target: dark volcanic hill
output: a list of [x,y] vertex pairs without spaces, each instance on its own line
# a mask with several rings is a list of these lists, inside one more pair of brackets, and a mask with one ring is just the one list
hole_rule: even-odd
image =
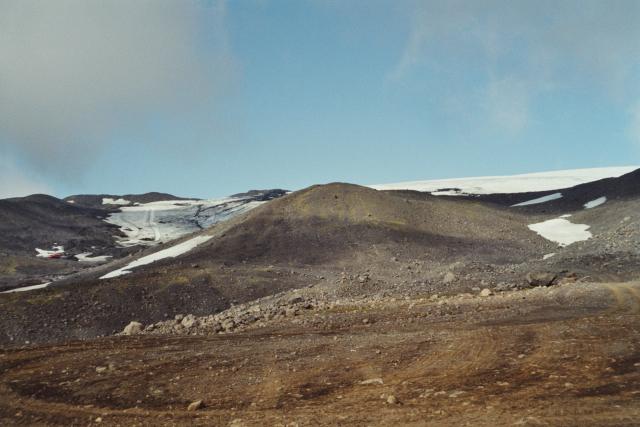
[[51,196],[38,194],[20,198],[0,199],[0,291],[18,286],[27,286],[49,281],[52,276],[71,273],[81,268],[76,261],[69,261],[62,259],[53,261],[36,257],[36,248],[47,250],[54,245],[63,245],[67,254],[77,254],[83,252],[89,252],[105,254],[116,250],[114,236],[120,234],[119,228],[103,221],[110,211],[105,209],[96,209],[77,206]]
[[291,265],[318,265],[340,263],[346,265],[366,256],[371,262],[402,256],[440,261],[445,261],[483,249],[486,259],[498,263],[520,261],[534,249],[542,250],[544,242],[523,229],[524,218],[511,210],[495,209],[473,201],[452,201],[416,192],[382,192],[354,185],[340,183],[311,187],[258,208],[239,221],[228,224],[224,235],[193,251],[187,256],[191,260],[218,260],[229,263],[249,262],[276,263]]
[[118,234],[118,228],[108,224],[103,221],[110,211],[103,209],[95,209],[72,205],[62,200],[46,195],[37,194],[21,198],[0,199],[0,251],[11,252],[12,254],[21,253],[35,254],[35,248],[49,248],[54,244],[63,244],[66,248],[83,250],[90,246],[112,246],[114,241],[113,235]]

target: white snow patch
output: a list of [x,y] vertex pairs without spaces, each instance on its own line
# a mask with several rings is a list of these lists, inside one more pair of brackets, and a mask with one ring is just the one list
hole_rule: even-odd
[[39,289],[45,288],[52,282],[48,282],[46,283],[17,288],[6,291],[0,292],[1,293],[8,293],[21,292]]
[[64,247],[62,246],[54,246],[53,245],[52,250],[44,250],[39,248],[35,248],[35,249],[37,253],[36,257],[47,258],[60,254],[64,254]]
[[566,246],[579,241],[583,241],[592,237],[592,233],[587,230],[591,227],[585,224],[575,224],[563,218],[556,218],[539,223],[528,225],[528,228],[537,233],[545,239],[556,242],[562,247]]
[[75,203],[75,200],[69,200],[68,203],[73,204]]
[[556,254],[554,253],[548,253],[550,254],[546,254],[543,256],[543,260],[545,260],[550,258],[554,256]]
[[197,246],[211,239],[213,236],[197,236],[191,239],[173,246],[140,258],[119,269],[115,270],[100,277],[100,279],[105,279],[117,277],[126,274],[131,273],[131,269],[152,263],[159,260],[171,257],[173,258],[188,252]]
[[566,170],[506,176],[491,176],[419,181],[406,182],[387,184],[373,185],[369,187],[379,190],[410,190],[430,192],[435,195],[457,195],[530,192],[539,191],[548,191],[571,187],[576,185],[594,181],[605,178],[617,177],[636,170],[640,166],[630,166],[628,167],[613,167]]
[[564,214],[559,217],[561,218],[568,218],[572,216],[572,214]]
[[102,200],[102,204],[117,205],[127,205],[131,204],[131,202],[122,198],[115,199],[111,198],[103,198]]
[[91,257],[92,253],[90,252],[84,252],[86,253],[81,253],[74,256],[81,262],[104,262],[108,260],[108,259],[113,257],[107,255],[97,256]]
[[585,209],[590,209],[599,206],[603,204],[607,201],[607,198],[603,196],[594,200],[587,202],[584,206]]
[[562,193],[554,193],[549,195],[534,199],[516,204],[512,205],[512,207],[516,207],[525,206],[544,203],[549,201],[556,200],[562,198]]
[[183,236],[209,227],[214,224],[250,210],[265,202],[249,201],[245,198],[225,198],[212,200],[180,200],[160,201],[119,208],[120,212],[113,213],[104,221],[119,226],[125,237],[118,237],[119,246],[127,247],[139,245],[150,246],[171,241]]

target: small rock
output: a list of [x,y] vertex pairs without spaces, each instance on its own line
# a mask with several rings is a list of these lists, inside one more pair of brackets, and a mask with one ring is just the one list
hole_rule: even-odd
[[490,289],[486,288],[482,290],[479,295],[482,297],[487,297],[492,295],[492,291]]
[[369,281],[369,276],[367,275],[362,275],[358,276],[358,282],[361,283],[365,283]]
[[383,385],[384,383],[382,379],[383,378],[371,378],[373,379],[364,380],[359,383],[361,385],[369,385],[376,384]]
[[456,280],[456,276],[455,274],[451,272],[447,272],[444,276],[443,281],[444,284],[448,284],[453,282]]
[[500,292],[503,292],[513,290],[517,288],[517,286],[515,283],[511,283],[503,282],[497,285],[495,289]]
[[393,405],[397,404],[398,403],[398,399],[393,395],[389,395],[386,400],[387,403]]
[[97,373],[101,373],[106,372],[108,368],[104,366],[99,366],[95,368],[95,370]]
[[143,327],[143,326],[140,322],[132,321],[124,328],[123,333],[125,335],[131,335],[138,334],[142,331]]
[[226,331],[231,331],[235,327],[235,323],[233,320],[229,319],[222,322],[221,327]]
[[187,408],[188,411],[196,411],[200,409],[203,405],[203,401],[202,400],[198,400],[189,404]]

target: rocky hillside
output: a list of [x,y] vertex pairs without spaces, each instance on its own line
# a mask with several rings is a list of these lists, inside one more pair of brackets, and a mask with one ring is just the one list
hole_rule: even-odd
[[[337,183],[312,187],[275,199],[207,229],[139,251],[134,255],[83,270],[55,281],[46,289],[30,293],[0,296],[7,327],[0,334],[1,343],[25,338],[36,343],[116,333],[133,319],[149,325],[185,313],[204,317],[256,299],[310,286],[322,288],[325,298],[355,298],[365,295],[381,294],[407,297],[417,294],[475,292],[485,288],[497,292],[536,285],[585,280],[628,280],[640,275],[640,208],[640,200],[632,194],[637,173],[618,178],[622,183],[618,192],[613,192],[616,180],[589,184],[566,191],[568,197],[519,207],[507,206],[480,198],[444,197],[413,191],[379,191],[354,185]],[[554,241],[555,224],[577,229],[583,237],[566,245]],[[604,194],[612,198],[589,209],[577,203]],[[537,232],[530,226],[550,223],[552,236]],[[568,200],[563,209],[549,210],[543,207],[547,203],[560,204]],[[64,313],[85,313],[70,317]]]
[[[355,295],[386,290],[398,293],[406,293],[439,289],[450,292],[475,286],[477,275],[495,271],[509,273],[512,265],[522,263],[532,257],[540,257],[549,250],[550,243],[526,229],[527,217],[515,211],[468,200],[446,200],[418,192],[383,192],[348,184],[332,184],[312,187],[272,201],[199,233],[211,239],[179,257],[169,257],[131,269],[131,273],[111,279],[100,279],[104,274],[132,263],[132,258],[119,260],[78,273],[32,295],[15,294],[0,300],[9,310],[4,313],[12,328],[0,336],[5,341],[15,339],[18,330],[30,330],[29,339],[34,341],[82,338],[116,332],[132,319],[154,322],[185,312],[201,315],[214,313],[230,306],[291,289],[326,283],[328,292],[343,295]],[[145,250],[138,257],[150,256],[192,238],[187,236],[180,240]],[[84,313],[71,318],[60,313]],[[47,329],[27,325],[48,324]]]

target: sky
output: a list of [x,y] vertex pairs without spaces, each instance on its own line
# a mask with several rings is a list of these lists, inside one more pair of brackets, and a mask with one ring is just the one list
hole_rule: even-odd
[[218,197],[257,188],[300,189],[310,185],[338,181],[367,184],[469,176],[496,175],[565,169],[640,164],[640,1],[632,0],[421,0],[235,0],[0,0],[0,198],[43,192],[61,197],[73,194],[122,194],[158,191],[193,197]]

